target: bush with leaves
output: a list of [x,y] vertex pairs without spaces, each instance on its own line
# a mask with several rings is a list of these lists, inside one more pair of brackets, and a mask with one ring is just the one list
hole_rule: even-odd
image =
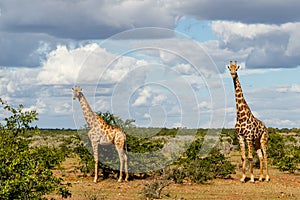
[[[62,180],[58,177],[54,177],[51,170],[52,164],[45,162],[43,151],[38,148],[29,148],[29,141],[19,135],[26,134],[26,130],[33,129],[30,125],[33,121],[37,120],[37,113],[34,111],[23,111],[23,106],[21,105],[16,109],[10,106],[0,98],[0,101],[3,106],[3,109],[12,115],[3,120],[6,124],[1,124],[0,133],[0,199],[45,199],[44,195],[55,192],[65,198],[71,195],[68,189],[69,184],[66,185],[62,184]],[[60,162],[55,161],[57,165]]]
[[189,181],[196,183],[204,183],[209,180],[216,178],[228,178],[230,174],[235,173],[235,166],[231,164],[219,150],[214,148],[207,156],[203,157],[199,157],[199,153],[203,140],[201,139],[196,139],[190,146],[181,158],[174,163],[173,165],[166,168],[165,172],[169,179],[173,180],[177,183],[182,183],[186,179]]
[[298,170],[300,170],[299,168],[300,162],[300,148],[298,144],[297,146],[297,141],[291,136],[287,136],[285,137],[275,132],[274,132],[270,134],[269,134],[268,155],[271,159],[271,163],[276,166],[279,170],[283,171],[287,171],[291,173],[293,173]]
[[125,120],[125,122],[118,116],[116,116],[112,114],[108,111],[106,112],[97,112],[97,116],[98,115],[103,118],[104,121],[108,124],[112,126],[118,127],[122,129],[123,131],[126,128],[136,127],[135,126],[133,123],[136,121],[132,119],[129,119]]

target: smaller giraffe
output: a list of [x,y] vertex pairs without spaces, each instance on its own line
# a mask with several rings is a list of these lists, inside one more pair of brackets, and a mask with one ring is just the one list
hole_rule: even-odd
[[245,139],[247,144],[248,150],[248,155],[249,165],[251,176],[250,182],[254,183],[253,166],[252,161],[253,163],[252,149],[254,145],[256,151],[260,161],[260,176],[259,181],[263,181],[263,159],[265,162],[266,172],[266,176],[265,180],[269,182],[268,163],[267,148],[268,138],[268,134],[267,129],[263,122],[255,118],[245,100],[242,91],[241,85],[238,78],[237,71],[241,66],[238,66],[236,60],[234,64],[230,60],[230,64],[231,65],[227,66],[232,76],[235,90],[236,105],[237,113],[236,123],[235,128],[238,135],[238,139],[239,141],[242,159],[242,169],[243,175],[240,182],[245,182],[246,174],[245,176],[246,168],[245,141]]
[[[116,146],[115,147],[118,153],[120,161],[120,173],[119,177],[118,182],[122,182],[122,170],[124,165],[126,176],[124,181],[128,181],[128,176],[129,178],[128,172],[127,157],[126,136],[124,132],[120,128],[114,127],[105,123],[105,122],[102,118],[92,111],[92,110],[80,87],[72,88],[73,92],[73,100],[78,99],[82,108],[83,114],[90,129],[88,133],[88,136],[91,141],[94,155],[95,167],[95,174],[94,181],[96,184],[98,177],[98,145],[108,145],[112,144]],[[126,152],[123,151],[126,150]]]

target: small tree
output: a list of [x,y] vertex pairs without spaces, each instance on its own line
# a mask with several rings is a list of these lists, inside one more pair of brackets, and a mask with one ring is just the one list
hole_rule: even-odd
[[288,137],[290,136],[285,137],[275,132],[269,134],[268,154],[271,159],[271,163],[276,166],[279,170],[283,171],[287,171],[291,173],[293,173],[298,170],[299,170],[300,158],[300,148],[297,144],[297,141],[292,137]]
[[121,128],[123,131],[126,128],[134,127],[134,124],[132,124],[136,121],[132,119],[128,119],[124,122],[119,116],[115,116],[108,111],[106,112],[97,112],[97,116],[98,115],[103,118],[103,120],[108,124],[117,127]]
[[37,113],[34,111],[23,111],[23,106],[21,105],[16,109],[10,106],[0,98],[0,102],[5,110],[11,113],[11,116],[4,118],[5,125],[0,124],[0,195],[0,199],[47,199],[42,197],[55,191],[63,197],[67,197],[71,195],[66,186],[62,184],[62,180],[58,177],[54,177],[49,164],[45,163],[45,158],[38,148],[29,148],[29,141],[18,135],[25,134],[28,129],[33,129],[30,125],[33,121],[37,120]]
[[38,120],[37,115],[38,115],[36,111],[23,111],[23,107],[24,108],[22,104],[19,105],[18,108],[14,108],[10,106],[0,98],[0,102],[2,105],[4,110],[5,110],[11,113],[11,115],[3,120],[5,123],[4,125],[0,123],[0,128],[3,130],[8,130],[15,136],[24,132],[29,129],[33,129],[33,128],[30,124],[35,121]]

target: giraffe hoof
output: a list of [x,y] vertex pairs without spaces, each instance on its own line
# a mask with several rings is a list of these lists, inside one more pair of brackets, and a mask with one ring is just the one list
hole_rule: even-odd
[[122,179],[118,179],[118,181],[116,182],[121,183],[122,181]]
[[254,180],[250,180],[250,183],[254,184],[256,182]]
[[245,180],[244,179],[240,179],[241,184],[242,183],[245,183]]

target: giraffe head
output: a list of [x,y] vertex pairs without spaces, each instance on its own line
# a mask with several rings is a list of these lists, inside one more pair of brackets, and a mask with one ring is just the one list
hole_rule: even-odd
[[237,61],[236,60],[233,64],[232,61],[230,61],[230,65],[226,67],[229,69],[229,70],[231,74],[232,78],[236,78],[237,76],[237,71],[240,67],[241,66],[237,65]]
[[73,88],[72,87],[73,93],[73,97],[74,101],[76,98],[80,98],[80,97],[82,94],[82,89],[80,87],[76,86]]

